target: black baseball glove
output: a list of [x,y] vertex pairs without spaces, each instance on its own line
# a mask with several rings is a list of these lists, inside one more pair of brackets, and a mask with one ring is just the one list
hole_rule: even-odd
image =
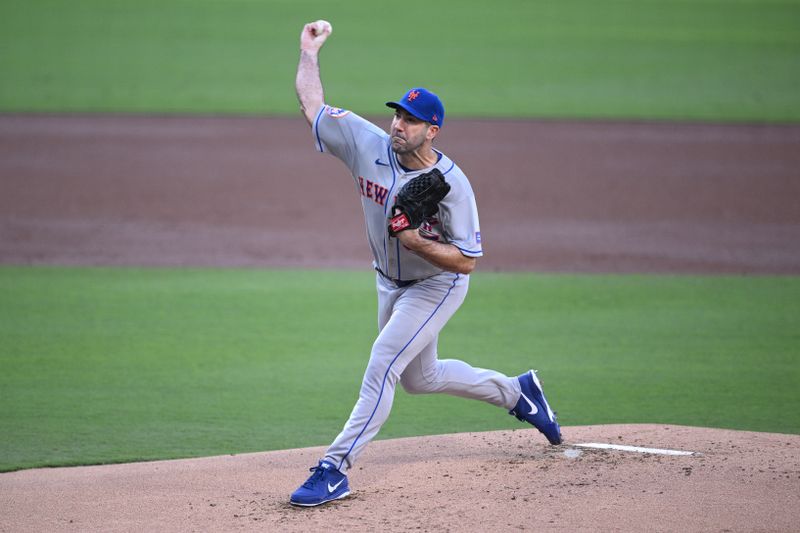
[[403,186],[398,193],[396,203],[392,208],[390,222],[388,227],[390,235],[394,236],[403,230],[419,228],[424,220],[438,213],[438,203],[450,192],[450,186],[445,180],[443,175],[437,168],[430,171],[414,177]]

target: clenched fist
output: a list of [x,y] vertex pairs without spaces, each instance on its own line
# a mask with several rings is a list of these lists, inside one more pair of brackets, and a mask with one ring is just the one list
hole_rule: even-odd
[[317,52],[322,46],[332,32],[332,26],[328,21],[322,20],[317,21],[306,24],[302,31],[300,41],[300,47],[301,51],[310,52]]

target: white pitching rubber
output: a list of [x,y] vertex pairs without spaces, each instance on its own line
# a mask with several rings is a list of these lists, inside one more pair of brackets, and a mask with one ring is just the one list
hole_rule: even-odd
[[601,449],[641,453],[681,456],[694,455],[696,452],[689,451],[662,449],[652,448],[600,443],[584,443],[580,444],[575,444],[574,446],[586,448]]

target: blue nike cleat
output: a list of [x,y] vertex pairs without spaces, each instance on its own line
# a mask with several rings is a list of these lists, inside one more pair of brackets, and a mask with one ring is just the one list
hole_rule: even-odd
[[293,492],[290,498],[290,504],[298,506],[315,506],[346,497],[350,492],[347,476],[336,469],[334,465],[326,461],[320,461],[318,466],[309,469],[313,473],[303,485]]
[[521,388],[521,394],[517,404],[509,413],[515,416],[521,421],[525,421],[535,426],[548,440],[551,444],[556,445],[562,443],[560,428],[555,415],[551,409],[543,393],[542,388],[535,371],[532,370],[518,377]]

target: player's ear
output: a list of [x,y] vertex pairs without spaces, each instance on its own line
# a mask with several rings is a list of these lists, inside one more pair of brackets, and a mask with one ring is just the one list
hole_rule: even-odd
[[436,125],[429,125],[426,135],[426,138],[431,141],[436,137],[440,128]]

